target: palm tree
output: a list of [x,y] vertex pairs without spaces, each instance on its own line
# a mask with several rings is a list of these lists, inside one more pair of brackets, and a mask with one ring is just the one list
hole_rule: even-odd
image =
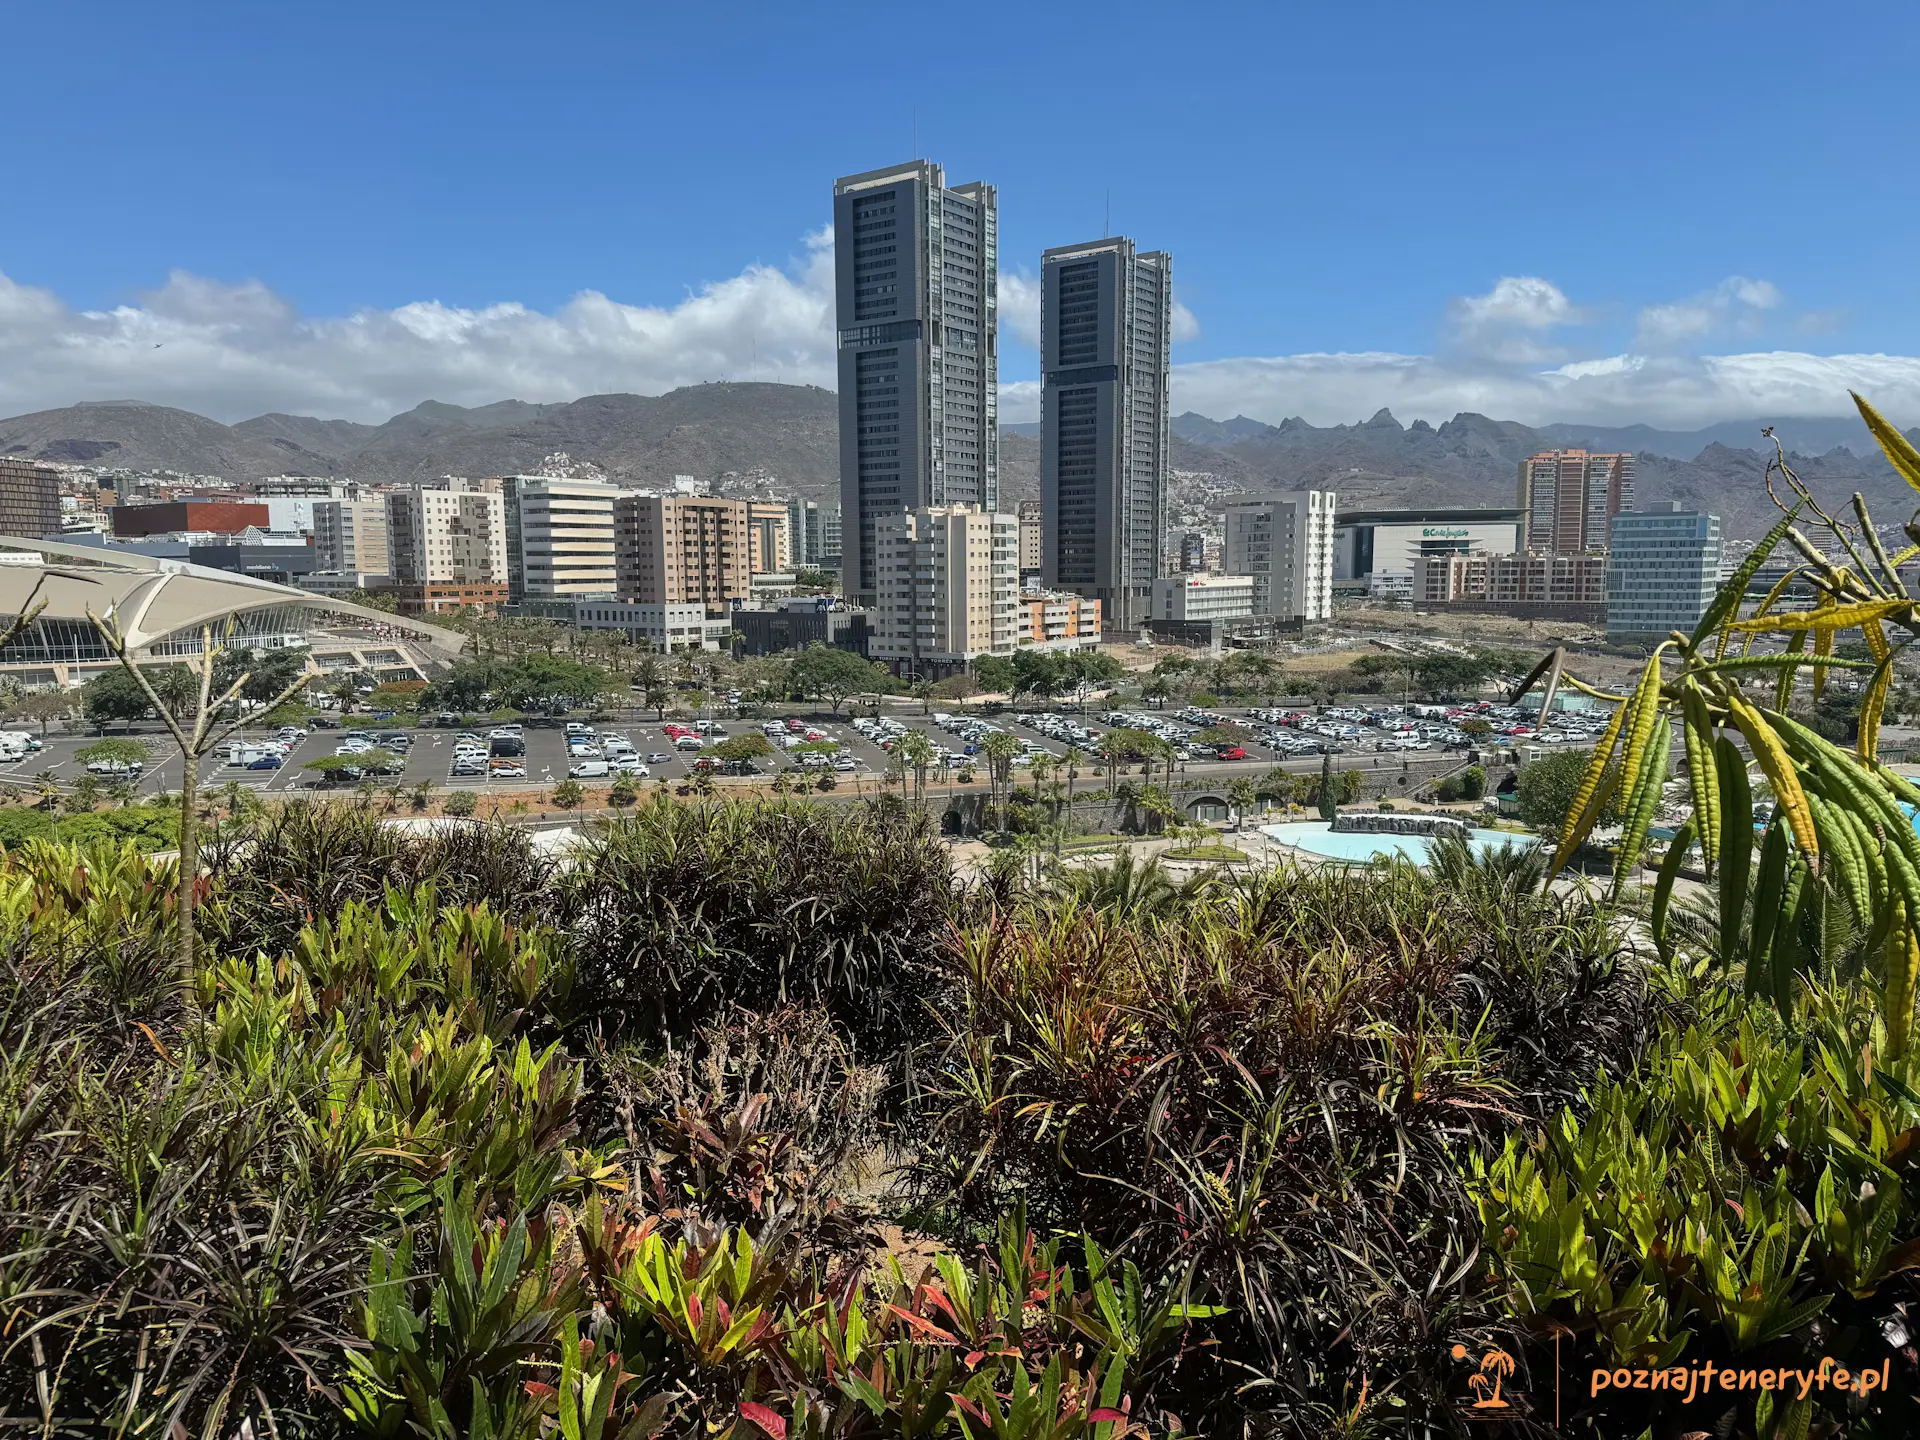
[[924,809],[924,790],[926,774],[935,757],[933,746],[924,731],[916,729],[908,732],[897,744],[894,753],[900,757],[903,766],[912,768],[915,779],[915,799]]
[[1235,777],[1228,786],[1228,796],[1234,807],[1236,831],[1243,830],[1245,813],[1258,799],[1257,788],[1251,780],[1245,777]]
[[[981,752],[987,757],[991,800],[997,806],[1000,786],[1010,785],[1012,762],[1020,747],[1012,735],[1004,731],[995,731],[981,744]],[[1001,827],[1005,828],[1005,816],[1003,808]]]

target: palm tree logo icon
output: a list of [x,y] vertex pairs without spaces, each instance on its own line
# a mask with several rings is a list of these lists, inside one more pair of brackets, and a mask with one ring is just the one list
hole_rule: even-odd
[[[1497,1347],[1488,1351],[1482,1358],[1478,1371],[1469,1377],[1468,1383],[1475,1396],[1473,1409],[1510,1409],[1510,1402],[1502,1396],[1502,1383],[1515,1370],[1515,1359],[1507,1352]],[[1468,1352],[1464,1345],[1456,1343],[1452,1348],[1452,1356],[1457,1360],[1466,1359]]]

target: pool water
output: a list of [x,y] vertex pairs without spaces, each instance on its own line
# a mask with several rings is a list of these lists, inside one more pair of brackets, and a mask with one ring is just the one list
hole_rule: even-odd
[[[1326,858],[1355,863],[1399,855],[1423,865],[1430,859],[1433,843],[1429,836],[1333,831],[1325,820],[1271,824],[1260,827],[1261,833],[1281,844],[1292,846]],[[1535,837],[1502,832],[1475,830],[1470,833],[1470,842],[1476,853],[1488,853],[1509,844],[1529,848],[1539,844]]]

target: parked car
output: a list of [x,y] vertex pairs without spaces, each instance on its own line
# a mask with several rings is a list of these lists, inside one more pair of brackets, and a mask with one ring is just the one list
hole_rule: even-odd
[[250,770],[276,770],[282,767],[284,762],[280,756],[271,754],[264,754],[250,761],[246,768]]
[[574,779],[597,779],[606,778],[612,771],[605,760],[595,759],[582,761],[569,767],[568,776]]
[[647,763],[656,765],[668,763],[672,757],[666,753],[658,752],[647,754]]
[[491,766],[490,773],[492,779],[526,779],[526,771],[524,765],[517,763],[496,763]]

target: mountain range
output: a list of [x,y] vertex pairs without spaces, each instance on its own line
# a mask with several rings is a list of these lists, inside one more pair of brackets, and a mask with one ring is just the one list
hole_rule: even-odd
[[[836,496],[838,469],[837,397],[824,389],[763,383],[713,383],[647,396],[609,393],[551,405],[508,400],[472,409],[429,400],[378,425],[274,413],[229,426],[190,412],[136,401],[87,403],[0,420],[0,454],[133,470],[169,470],[241,481],[282,474],[350,477],[372,483],[417,481],[447,474],[523,474],[558,450],[599,465],[614,481],[639,486],[665,485],[678,473],[712,481],[730,473],[776,480],[778,489],[817,500]],[[1339,491],[1341,508],[1513,505],[1518,461],[1539,449],[1568,446],[1636,451],[1640,503],[1673,500],[1722,515],[1731,536],[1757,535],[1775,515],[1760,483],[1770,452],[1757,419],[1684,432],[1569,424],[1532,427],[1465,412],[1436,427],[1420,419],[1405,427],[1384,409],[1362,423],[1321,427],[1293,417],[1276,426],[1242,416],[1220,421],[1188,411],[1172,420],[1174,468],[1209,473],[1247,493],[1321,486]],[[1837,505],[1860,489],[1883,524],[1906,520],[1917,499],[1879,453],[1857,419],[1780,419],[1775,425],[1800,475]],[[1038,425],[1002,427],[1002,502],[1008,506],[1038,494]]]

